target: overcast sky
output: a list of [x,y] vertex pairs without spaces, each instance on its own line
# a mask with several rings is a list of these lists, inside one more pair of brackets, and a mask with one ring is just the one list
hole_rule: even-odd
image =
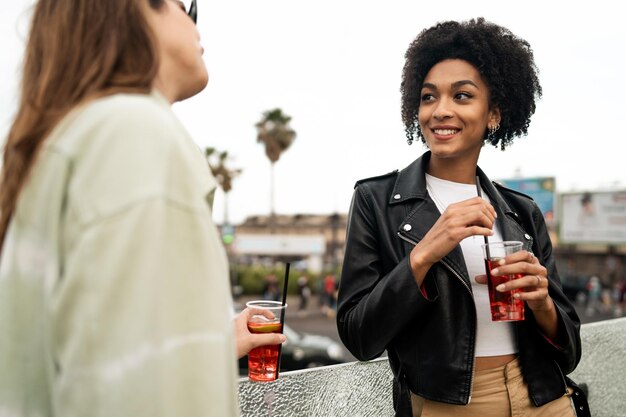
[[[618,2],[610,0],[588,2],[562,1],[527,1],[523,2],[466,0],[431,1],[301,0],[199,0],[199,28],[205,50],[204,58],[210,73],[209,85],[200,95],[173,107],[200,147],[212,146],[232,154],[231,167],[243,169],[243,174],[235,180],[228,202],[230,220],[238,224],[248,215],[269,213],[270,168],[262,145],[256,143],[255,123],[264,111],[278,106],[293,119],[291,124],[299,136],[275,166],[277,213],[326,213],[348,211],[354,181],[405,167],[425,150],[421,144],[406,145],[400,114],[400,80],[406,47],[422,29],[442,20],[482,17],[507,27],[530,43],[534,51],[544,93],[527,135],[504,152],[485,147],[479,163],[491,178],[555,176],[558,192],[603,189],[626,189],[626,168],[624,146],[625,99],[621,88],[626,71],[626,26]],[[19,67],[28,24],[30,0],[15,0],[4,4],[0,20],[0,133],[4,138],[15,109]],[[215,221],[222,222],[225,202],[221,192],[216,196]]]

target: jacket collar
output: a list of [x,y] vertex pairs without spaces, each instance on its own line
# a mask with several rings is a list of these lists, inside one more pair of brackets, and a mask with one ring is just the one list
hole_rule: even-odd
[[525,231],[520,214],[510,206],[503,196],[480,168],[477,168],[477,174],[479,177],[481,186],[484,192],[489,198],[491,202],[498,214],[497,222],[504,240],[512,240],[523,241],[525,250],[531,250],[533,241],[533,238]]
[[426,199],[426,187],[425,174],[430,158],[431,153],[428,151],[398,173],[390,198],[389,205],[398,204],[414,198]]
[[[427,192],[426,187],[425,173],[432,153],[428,151],[421,156],[405,168],[398,173],[389,201],[389,205],[399,204],[411,199],[426,199]],[[503,214],[509,214],[518,219],[519,217],[516,212],[510,208],[509,204],[505,201],[500,193],[495,187],[485,173],[477,166],[477,174],[479,178],[482,189],[487,194],[493,205],[500,209]]]
[[[431,153],[427,151],[419,158],[399,172],[390,197],[389,204],[394,205],[412,200],[416,200],[408,214],[398,228],[398,233],[407,237],[414,242],[420,241],[441,215],[432,200],[427,196],[425,174]],[[522,241],[528,250],[532,245],[532,239],[525,231],[521,223],[521,219],[518,213],[510,207],[508,203],[482,170],[477,167],[477,174],[483,191],[488,196],[498,215],[497,222],[504,240],[515,240]],[[450,254],[444,257],[459,271],[465,270],[459,245]]]

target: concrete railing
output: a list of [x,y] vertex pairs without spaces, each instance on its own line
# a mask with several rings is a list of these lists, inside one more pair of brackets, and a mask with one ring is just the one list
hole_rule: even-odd
[[[239,384],[240,405],[242,417],[306,417],[310,416],[337,417],[382,417],[394,415],[392,403],[392,375],[386,357],[372,361],[349,363],[306,370],[281,373],[279,380],[269,383],[253,383],[242,377]],[[581,332],[583,347],[583,357],[576,371],[570,375],[577,383],[584,383],[588,387],[591,412],[593,417],[615,417],[626,416],[626,318],[583,324]]]
[[592,323],[584,324],[581,329],[583,355],[577,368],[570,376],[575,382],[587,384],[589,393],[588,399],[592,417],[626,417],[626,318],[622,318]]

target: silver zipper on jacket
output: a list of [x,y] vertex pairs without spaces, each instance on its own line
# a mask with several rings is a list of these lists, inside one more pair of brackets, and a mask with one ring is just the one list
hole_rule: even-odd
[[[466,283],[460,275],[443,259],[439,261],[448,268],[460,281],[469,292],[473,300],[473,293],[470,286]],[[399,232],[397,232],[398,236],[403,240],[414,245],[414,247],[418,243],[409,238],[403,235]]]
[[[439,260],[453,275],[459,279],[459,280],[468,291],[471,296],[472,302],[474,302],[473,292],[472,292],[471,288],[455,270],[443,259]],[[472,370],[470,382],[470,389],[468,401],[468,405],[470,403],[473,391],[473,382],[475,374],[475,355],[473,355],[472,362]],[[415,246],[418,243],[405,236],[399,232],[396,234],[403,240]],[[474,308],[475,316],[475,320],[476,326],[478,320],[476,307],[474,304],[475,310]]]

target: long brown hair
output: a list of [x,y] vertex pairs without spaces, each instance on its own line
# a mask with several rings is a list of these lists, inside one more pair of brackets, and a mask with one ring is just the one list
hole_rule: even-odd
[[158,58],[152,34],[146,20],[141,2],[148,1],[151,8],[158,9],[166,0],[39,0],[34,9],[31,28],[25,52],[19,106],[5,145],[0,186],[0,252],[20,192],[34,163],[37,153],[46,137],[63,116],[76,106],[90,99],[119,91],[134,92],[148,92],[158,69]]

